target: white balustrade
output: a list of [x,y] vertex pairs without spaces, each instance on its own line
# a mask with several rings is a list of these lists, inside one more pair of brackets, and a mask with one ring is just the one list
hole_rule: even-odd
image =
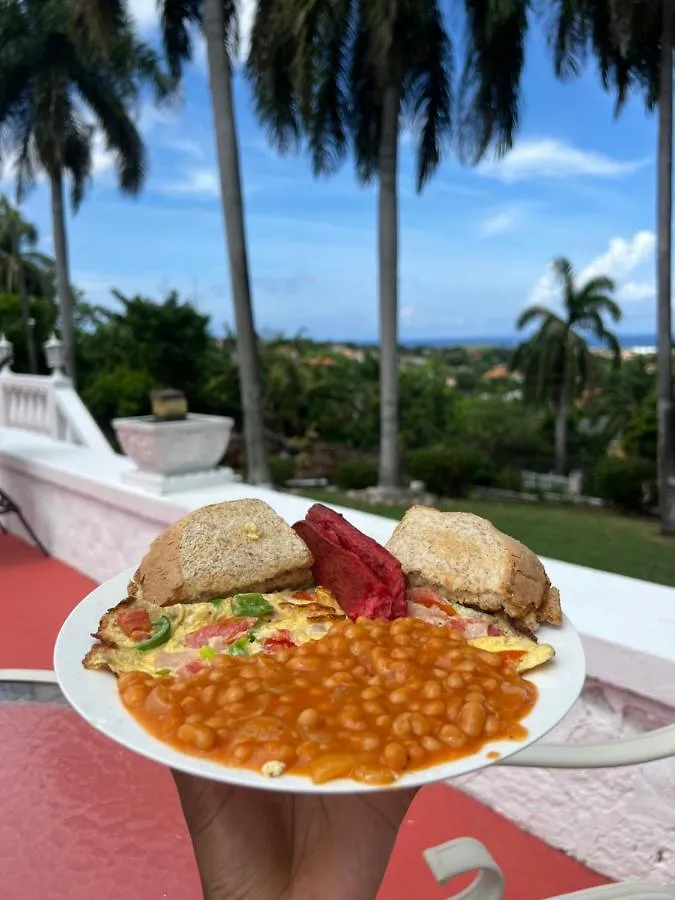
[[82,446],[107,453],[113,453],[111,446],[68,379],[59,372],[46,376],[16,374],[6,367],[0,372],[0,425],[46,435],[59,441]]

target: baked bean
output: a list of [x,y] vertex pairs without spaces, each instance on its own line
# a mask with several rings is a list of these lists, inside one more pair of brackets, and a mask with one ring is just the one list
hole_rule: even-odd
[[407,737],[411,734],[410,715],[408,712],[397,715],[392,724],[392,729],[395,735],[403,738]]
[[245,689],[248,694],[254,694],[258,692],[261,688],[261,682],[257,679],[250,679],[247,683]]
[[442,716],[445,711],[445,705],[442,700],[432,700],[422,705],[421,709],[424,714],[428,716],[437,717]]
[[457,690],[460,688],[462,688],[464,683],[461,677],[455,673],[451,673],[445,680],[445,685],[452,690]]
[[180,707],[187,713],[194,711],[198,708],[199,704],[196,698],[191,696],[183,698],[180,702]]
[[477,668],[476,663],[469,659],[464,659],[456,663],[455,670],[462,673],[474,673]]
[[485,702],[485,696],[481,691],[471,690],[465,695],[465,701],[469,702],[473,701],[482,704]]
[[384,765],[400,771],[404,769],[408,761],[408,754],[407,750],[401,743],[395,742],[390,742],[384,748],[380,757],[380,761]]
[[144,703],[148,692],[146,688],[140,684],[135,684],[125,689],[122,695],[124,703],[132,708],[137,707]]
[[185,723],[189,725],[202,723],[204,719],[203,715],[199,713],[189,715],[185,717]]
[[319,748],[319,744],[314,741],[305,741],[300,744],[297,749],[298,756],[301,760],[310,761],[316,757],[320,751]]
[[307,656],[303,657],[295,657],[289,660],[286,666],[293,671],[312,672],[317,671],[320,667],[320,663],[319,659],[313,656]]
[[413,650],[408,648],[396,647],[391,652],[391,657],[398,660],[405,659],[411,659],[415,655]]
[[451,722],[455,720],[463,704],[463,701],[461,697],[456,697],[448,702],[446,705],[446,718]]
[[391,692],[389,696],[389,701],[394,704],[399,705],[405,704],[409,701],[410,697],[410,692],[405,688],[398,688]]
[[352,731],[358,731],[363,730],[367,727],[366,723],[361,716],[360,711],[355,707],[351,707],[347,706],[339,713],[337,718],[339,723],[344,727]]
[[495,735],[499,732],[501,725],[499,718],[495,715],[488,715],[485,726],[485,732],[488,737],[491,737]]
[[362,699],[367,701],[376,699],[376,698],[381,696],[383,692],[380,688],[374,687],[369,687],[362,690],[360,695]]
[[458,749],[462,747],[466,744],[466,739],[464,735],[457,726],[448,723],[442,726],[439,733],[439,737],[441,741],[452,749]]
[[355,678],[363,679],[368,675],[366,668],[360,665],[355,667],[351,670]]
[[210,704],[212,703],[214,699],[216,694],[217,688],[214,684],[209,684],[208,686],[203,688],[200,695],[203,703]]
[[209,674],[208,679],[211,684],[218,684],[223,682],[227,678],[227,673],[222,669],[218,668],[214,668]]
[[370,764],[363,764],[358,766],[352,771],[351,776],[357,781],[368,784],[379,785],[392,784],[396,779],[396,775],[392,770],[382,766],[377,766]]
[[368,752],[375,750],[382,744],[379,737],[371,732],[353,734],[351,738],[352,743],[359,749]]
[[118,688],[120,692],[124,692],[127,688],[140,683],[141,684],[145,683],[145,674],[139,671],[121,673],[118,678]]
[[316,728],[320,720],[320,716],[316,710],[312,708],[307,708],[300,712],[297,718],[297,724],[304,729],[311,729]]
[[232,751],[232,755],[237,762],[243,763],[248,761],[252,755],[253,749],[252,744],[246,742],[236,744]]
[[483,704],[475,701],[469,701],[464,704],[459,713],[457,721],[457,725],[466,736],[473,738],[478,738],[483,732],[486,721],[486,710]]
[[427,717],[421,713],[417,712],[411,713],[409,721],[412,732],[417,738],[428,734],[431,730],[431,726]]
[[238,686],[230,686],[220,692],[217,699],[220,706],[224,705],[242,700],[246,694],[244,687]]
[[370,715],[376,716],[380,716],[385,714],[385,710],[379,702],[375,701],[367,701],[363,703],[363,707],[364,711]]
[[441,685],[435,681],[428,680],[423,683],[421,691],[424,698],[430,700],[437,700],[441,695]]
[[497,654],[482,650],[476,650],[476,657],[484,663],[492,668],[499,668],[501,665],[501,657]]
[[344,628],[344,637],[349,641],[354,641],[366,638],[366,632],[360,624],[351,623]]
[[240,677],[245,680],[252,679],[257,679],[258,675],[256,668],[249,662],[247,660],[247,663],[240,673]]
[[496,690],[498,686],[498,682],[493,678],[486,678],[482,680],[482,689],[488,693],[492,693]]
[[379,716],[375,720],[375,724],[380,730],[384,731],[390,727],[392,722],[392,717],[386,714]]
[[170,693],[179,695],[185,693],[188,689],[188,683],[184,681],[178,681],[168,687]]
[[265,761],[277,760],[289,764],[293,763],[297,757],[296,750],[289,744],[271,741],[263,743],[260,752]]
[[413,741],[409,741],[405,744],[411,761],[416,764],[420,763],[426,756],[426,752],[421,746],[421,745]]
[[210,750],[214,747],[216,740],[216,736],[213,731],[208,726],[197,724],[183,724],[177,730],[177,737],[182,741],[199,750],[206,751]]
[[430,735],[426,735],[421,739],[420,743],[423,748],[428,751],[435,752],[441,749],[442,745],[437,739]]
[[174,707],[175,699],[164,685],[158,683],[150,692],[145,699],[145,710],[150,714],[156,716],[170,715],[173,711]]
[[226,728],[228,724],[228,720],[221,716],[213,716],[205,720],[204,724],[214,729],[219,729]]

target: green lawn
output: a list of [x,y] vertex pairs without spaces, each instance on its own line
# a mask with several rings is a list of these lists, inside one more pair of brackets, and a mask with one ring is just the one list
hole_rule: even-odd
[[[617,515],[611,512],[567,505],[469,500],[443,503],[443,509],[472,512],[489,519],[500,529],[521,541],[539,555],[675,587],[675,541],[660,536],[658,521]],[[381,505],[367,505],[336,492],[316,490],[302,492],[313,499],[354,508],[397,519],[404,514],[406,508]]]

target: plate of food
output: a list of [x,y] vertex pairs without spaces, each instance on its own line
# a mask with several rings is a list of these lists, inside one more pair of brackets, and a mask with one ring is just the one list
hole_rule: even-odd
[[536,555],[480,517],[416,506],[406,513],[385,547],[363,534],[334,510],[315,503],[302,521],[289,525],[260,499],[230,501],[197,509],[159,534],[136,570],[124,572],[95,589],[70,613],[57,639],[53,664],[66,700],[95,728],[132,751],[181,771],[243,786],[295,792],[345,793],[416,786],[461,775],[503,760],[542,738],[566,715],[581,691],[586,671],[581,639],[562,612],[559,595]]

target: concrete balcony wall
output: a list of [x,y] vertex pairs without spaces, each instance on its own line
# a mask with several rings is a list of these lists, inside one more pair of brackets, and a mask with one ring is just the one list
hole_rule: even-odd
[[[290,522],[302,517],[312,501],[270,490],[235,483],[158,497],[124,484],[121,476],[133,466],[127,458],[59,442],[45,436],[0,426],[0,486],[14,498],[52,554],[99,582],[138,562],[152,539],[168,524],[190,510],[209,503],[251,495],[264,499]],[[627,769],[561,772],[493,767],[461,780],[460,786],[536,835],[614,879],[643,879],[672,885],[675,879],[675,759]],[[554,741],[576,743],[631,736],[675,721],[675,590],[552,560],[544,560],[553,582],[561,588],[564,608],[584,639],[589,679],[579,702],[551,736]],[[356,526],[381,542],[388,540],[394,521],[350,510],[344,512]],[[20,534],[20,526],[7,517],[2,524]]]

